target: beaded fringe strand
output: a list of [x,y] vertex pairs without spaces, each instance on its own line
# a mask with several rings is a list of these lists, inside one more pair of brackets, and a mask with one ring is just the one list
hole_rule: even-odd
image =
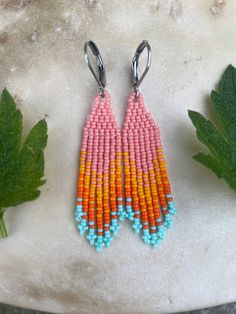
[[92,246],[94,245],[99,252],[103,246],[109,247],[113,237],[119,230],[118,219],[123,220],[125,215],[123,210],[121,165],[122,153],[121,133],[117,125],[111,110],[109,93],[105,90],[104,97],[98,94],[95,98],[83,132],[82,146],[81,146],[77,196],[77,205],[75,214],[80,234],[87,233],[87,238]]
[[142,94],[139,94],[136,98],[135,93],[132,93],[128,102],[128,107],[123,130],[123,154],[124,160],[125,182],[126,211],[129,219],[133,222],[132,226],[136,234],[142,229],[142,238],[146,243],[156,247],[161,239],[164,239],[164,226],[171,229],[172,221],[171,215],[175,215],[176,212],[171,193],[170,185],[168,180],[162,146],[161,145],[159,129],[150,114],[146,111]]

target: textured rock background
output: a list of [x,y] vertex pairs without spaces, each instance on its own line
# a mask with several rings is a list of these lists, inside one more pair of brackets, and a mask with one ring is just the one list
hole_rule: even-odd
[[[0,302],[49,311],[68,313],[162,313],[186,310],[235,301],[236,297],[236,239],[236,194],[210,172],[193,161],[191,155],[202,148],[195,138],[194,130],[187,116],[188,107],[214,117],[209,105],[208,94],[216,85],[225,67],[230,63],[236,66],[236,1],[176,0],[163,1],[141,0],[54,1],[50,0],[0,0],[0,89],[6,86],[16,98],[25,118],[25,132],[40,118],[46,116],[49,127],[49,141],[46,153],[46,173],[47,183],[42,189],[42,196],[36,201],[7,211],[6,220],[9,225],[10,237],[0,243]],[[173,227],[156,252],[145,246],[139,238],[134,235],[128,223],[124,223],[121,231],[110,249],[98,254],[76,233],[73,217],[78,155],[82,129],[93,97],[97,90],[96,84],[83,60],[83,43],[90,38],[98,44],[106,64],[108,88],[113,96],[113,108],[121,126],[130,90],[130,63],[137,45],[144,39],[148,39],[153,49],[153,62],[149,73],[141,87],[148,107],[160,126],[178,214]]]

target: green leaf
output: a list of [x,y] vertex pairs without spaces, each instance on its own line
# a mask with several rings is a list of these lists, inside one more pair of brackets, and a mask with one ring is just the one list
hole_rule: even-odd
[[47,125],[44,119],[39,121],[30,131],[24,142],[22,140],[22,114],[17,108],[13,99],[6,89],[4,89],[1,96],[0,105],[0,216],[2,216],[6,208],[14,206],[36,199],[40,194],[39,187],[45,183],[44,176],[44,157],[43,150],[45,149],[47,142]]
[[236,69],[230,64],[226,69],[218,85],[218,91],[212,91],[210,96],[217,119],[222,130],[218,129],[215,124],[196,111],[189,111],[189,116],[196,129],[196,133],[198,138],[208,149],[211,154],[205,154],[201,152],[193,156],[194,159],[214,172],[219,178],[223,178],[229,185],[232,188],[236,190]]

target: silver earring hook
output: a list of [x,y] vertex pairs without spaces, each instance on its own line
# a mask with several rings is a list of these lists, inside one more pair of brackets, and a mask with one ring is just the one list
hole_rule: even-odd
[[[132,63],[132,69],[133,85],[136,96],[140,95],[139,94],[139,88],[150,67],[152,55],[151,48],[147,40],[144,40],[138,47],[133,58]],[[147,60],[146,67],[143,73],[139,79],[138,70],[138,65],[139,59],[141,54],[146,47],[147,51]]]
[[[93,41],[87,41],[84,46],[84,54],[85,60],[96,81],[98,84],[99,88],[99,92],[102,97],[104,97],[104,91],[106,84],[106,78],[104,62],[103,61],[100,53],[97,46],[96,45]],[[88,48],[90,48],[90,49],[95,57],[96,57],[97,66],[98,70],[98,76],[92,66],[88,56]]]

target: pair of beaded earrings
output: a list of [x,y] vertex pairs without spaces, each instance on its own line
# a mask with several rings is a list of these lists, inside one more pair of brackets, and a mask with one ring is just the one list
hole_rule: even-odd
[[[98,49],[94,42],[90,41],[85,43],[85,60],[99,86],[99,93],[95,96],[90,113],[83,131],[83,136],[80,154],[80,161],[77,192],[77,203],[75,215],[80,234],[86,233],[89,241],[99,252],[104,246],[109,247],[114,235],[116,235],[120,227],[119,222],[125,218],[130,220],[135,233],[142,231],[142,240],[156,248],[160,240],[164,238],[164,227],[170,228],[172,223],[171,215],[176,215],[175,207],[173,203],[169,181],[167,176],[166,167],[161,144],[159,128],[145,107],[143,97],[139,90],[140,85],[148,71],[151,63],[151,49],[148,41],[143,41],[136,50],[132,63],[133,84],[134,90],[129,97],[127,111],[122,131],[118,127],[111,109],[111,96],[105,89],[106,81],[104,64]],[[147,51],[147,62],[145,71],[139,79],[138,66],[139,58],[145,47]],[[88,47],[96,58],[98,69],[98,77],[93,69],[88,56]],[[124,164],[124,180],[122,178],[122,164]],[[125,208],[123,202],[123,192],[125,196]],[[122,187],[124,181],[124,192]]]

